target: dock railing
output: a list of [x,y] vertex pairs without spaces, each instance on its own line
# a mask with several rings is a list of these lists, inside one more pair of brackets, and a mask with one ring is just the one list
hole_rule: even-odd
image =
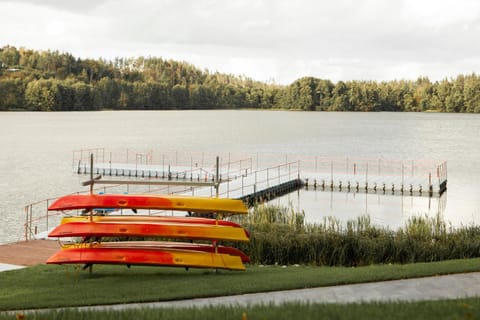
[[[116,185],[112,179],[112,184],[104,185],[93,189],[93,193],[140,193],[173,194],[213,197],[217,195],[221,197],[238,198],[248,194],[294,177],[298,177],[299,171],[299,161],[280,165],[256,171],[252,170],[252,160],[248,158],[230,161],[224,161],[219,167],[218,171],[211,167],[205,169],[201,168],[202,175],[195,176],[191,175],[184,176],[174,175],[165,181],[165,185],[157,185],[158,178],[137,176]],[[48,206],[57,198],[50,198],[25,205],[25,240],[35,239],[39,237],[46,237],[48,231],[60,222],[63,212],[48,211]],[[205,187],[192,185],[197,179],[201,182],[218,181],[218,193],[214,186]],[[149,211],[148,214],[166,214],[161,211]],[[89,193],[88,189],[73,193],[76,194]],[[80,214],[79,209],[72,214]]]
[[353,189],[356,191],[363,190],[367,191],[371,190],[375,191],[408,193],[433,196],[440,195],[446,190],[447,176],[447,163],[444,161],[439,162],[428,160],[399,160],[379,159],[311,157],[302,161],[302,175],[307,181],[308,186],[320,187],[324,189]]
[[[162,153],[149,152],[139,153],[127,149],[126,153],[119,156],[102,148],[78,150],[73,152],[74,170],[79,174],[89,174],[88,157],[93,153],[95,160],[94,174],[127,178],[127,183],[106,185],[94,189],[94,193],[140,193],[177,194],[212,197],[217,196],[231,198],[241,198],[288,182],[296,179],[305,181],[308,187],[322,188],[323,190],[357,192],[382,192],[386,194],[404,194],[430,196],[439,195],[446,190],[447,176],[447,163],[422,160],[402,160],[337,158],[314,156],[295,156],[283,154],[258,154],[252,156],[227,153],[219,157],[219,165],[217,170],[214,156],[204,153],[182,153],[178,152]],[[59,223],[62,213],[50,212],[47,209],[54,197],[25,205],[25,240],[34,239]],[[191,182],[218,182],[217,189],[213,186],[193,186]],[[128,175],[118,175],[118,169],[131,170]],[[153,185],[148,181],[165,181],[165,185]],[[87,189],[75,193],[88,193]],[[168,185],[169,180],[173,185]]]
[[[65,213],[61,211],[48,211],[49,205],[59,197],[55,197],[34,202],[24,206],[25,221],[24,226],[24,238],[26,241],[46,237],[49,230],[58,225],[62,217]],[[93,193],[143,193],[166,194],[182,194],[191,190],[187,187],[171,186],[166,185],[164,186],[138,185],[134,184],[119,184],[115,185],[107,185],[95,188]],[[90,191],[86,189],[81,191],[75,192],[72,194],[85,194]],[[72,210],[71,214],[80,214],[80,210]]]

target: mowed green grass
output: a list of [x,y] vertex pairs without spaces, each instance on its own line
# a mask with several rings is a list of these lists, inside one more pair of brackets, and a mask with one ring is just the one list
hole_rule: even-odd
[[[338,304],[311,304],[289,303],[278,306],[274,305],[266,305],[243,307],[214,307],[175,309],[170,308],[162,309],[134,309],[119,311],[89,311],[67,310],[43,312],[37,312],[33,314],[26,314],[24,319],[43,319],[56,320],[67,319],[112,320],[126,320],[139,319],[148,320],[153,319],[172,320],[201,320],[206,319],[215,320],[270,319],[274,320],[281,319],[300,319],[304,320],[329,319],[354,319],[358,320],[383,319],[422,319],[426,320],[451,319],[478,319],[480,315],[480,298],[417,302],[363,303],[342,305]],[[18,314],[0,315],[0,320],[14,319]]]
[[163,268],[155,267],[133,267],[129,269],[124,266],[94,266],[92,274],[71,266],[40,265],[24,269],[0,273],[0,310],[16,310],[124,303],[160,301],[231,295],[249,293],[359,283],[467,272],[480,271],[480,258],[472,259],[452,260],[437,262],[399,265],[376,265],[356,268],[338,267],[290,266],[249,266],[245,272],[220,271],[196,269]]

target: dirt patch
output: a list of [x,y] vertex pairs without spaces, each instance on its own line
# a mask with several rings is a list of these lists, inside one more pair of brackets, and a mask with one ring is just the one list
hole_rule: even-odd
[[47,240],[33,240],[31,241],[24,241],[10,244],[0,245],[0,263],[29,266],[44,263],[47,259],[61,248],[57,241]]

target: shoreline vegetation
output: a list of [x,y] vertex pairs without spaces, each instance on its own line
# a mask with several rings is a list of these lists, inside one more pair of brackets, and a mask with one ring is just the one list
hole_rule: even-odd
[[[42,265],[2,273],[2,285],[0,289],[0,311],[71,307],[188,299],[273,291],[382,281],[480,271],[480,227],[474,225],[453,227],[441,217],[415,216],[408,219],[404,226],[394,231],[387,228],[373,225],[368,215],[344,222],[329,216],[321,223],[305,223],[303,212],[295,212],[292,208],[264,205],[256,208],[246,216],[234,217],[248,229],[251,235],[251,242],[239,247],[251,256],[252,261],[245,272],[217,271],[206,269],[163,268],[135,266],[128,268],[121,266],[95,265],[91,274],[75,265],[56,266]],[[438,318],[439,314],[432,311],[442,307],[441,315],[453,315],[477,314],[480,307],[480,298],[471,298],[430,302],[415,302],[359,303],[342,305],[304,304],[289,303],[276,306],[243,307],[240,314],[238,307],[219,307],[178,309],[178,313],[168,309],[155,310],[147,309],[116,311],[100,311],[56,310],[32,314],[37,319],[68,318],[117,319],[131,318],[132,312],[139,318],[158,318],[159,313],[166,312],[171,314],[171,319],[192,319],[192,315],[213,319],[226,308],[240,317],[244,311],[249,315],[274,317],[297,313],[312,315],[305,318],[318,318],[318,309],[325,310],[325,316],[339,318],[368,310],[364,318],[395,312],[402,316],[424,314],[426,319]],[[0,319],[9,315],[0,313]],[[425,313],[425,305],[429,311]]]
[[322,223],[305,223],[303,212],[295,212],[292,208],[264,205],[257,208],[246,217],[237,217],[236,221],[242,224],[251,234],[250,242],[235,245],[249,256],[253,264],[280,265],[289,265],[300,264],[322,266],[337,266],[352,267],[383,264],[401,264],[439,261],[480,257],[480,226],[472,225],[454,227],[440,215],[433,217],[422,215],[409,217],[404,226],[394,231],[389,228],[372,224],[369,216],[365,215],[343,222],[334,217],[326,217]]
[[426,77],[419,77],[416,81],[405,80],[381,81],[339,81],[335,83],[327,79],[303,77],[288,85],[280,85],[273,82],[260,82],[247,77],[211,72],[188,63],[154,57],[118,58],[111,60],[79,59],[70,54],[57,51],[39,51],[6,45],[0,48],[0,111],[52,111],[137,110],[197,110],[220,109],[247,109],[325,111],[367,111],[480,113],[480,77],[474,73],[433,82]]

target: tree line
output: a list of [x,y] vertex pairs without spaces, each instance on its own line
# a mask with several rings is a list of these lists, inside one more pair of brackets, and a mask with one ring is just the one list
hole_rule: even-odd
[[134,109],[236,109],[245,108],[323,111],[401,111],[480,112],[480,78],[474,73],[433,82],[426,77],[420,77],[416,81],[400,80],[386,82],[362,81],[333,82],[329,80],[307,77],[301,78],[288,85],[261,82],[245,77],[202,70],[188,63],[153,57],[117,58],[113,60],[76,58],[70,54],[57,51],[41,51],[5,46],[0,49],[0,110],[61,111],[113,109],[117,110]]

